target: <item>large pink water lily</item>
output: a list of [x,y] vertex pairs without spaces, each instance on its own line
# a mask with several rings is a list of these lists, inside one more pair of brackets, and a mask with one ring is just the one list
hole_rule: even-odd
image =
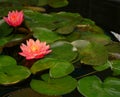
[[47,43],[45,42],[41,42],[38,40],[34,41],[33,39],[30,39],[26,41],[28,43],[26,45],[22,43],[20,47],[22,51],[23,52],[19,52],[19,54],[25,57],[26,57],[27,60],[32,59],[37,59],[42,58],[47,54],[51,52],[53,50],[50,50],[50,46],[45,44]]
[[9,10],[8,17],[3,17],[4,20],[11,26],[15,27],[20,26],[24,19],[24,16],[23,11],[18,12],[17,10],[15,11],[10,12]]

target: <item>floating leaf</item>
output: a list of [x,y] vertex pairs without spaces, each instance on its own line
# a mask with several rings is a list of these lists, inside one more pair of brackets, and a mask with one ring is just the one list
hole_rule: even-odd
[[11,96],[12,97],[63,97],[61,96],[53,96],[45,95],[38,93],[29,87],[25,88],[27,87],[23,88],[21,90],[21,88],[9,93],[6,93],[3,97]]
[[111,63],[109,62],[111,61],[107,61],[104,65],[94,66],[92,67],[97,71],[102,71],[109,68]]
[[57,40],[62,39],[63,39],[63,37],[58,35],[58,34],[48,29],[44,28],[34,28],[33,31],[34,32],[33,36],[41,41],[46,41],[47,43],[51,43]]
[[115,60],[111,61],[111,62],[110,66],[113,71],[113,75],[120,75],[120,60]]
[[46,58],[39,60],[33,64],[31,68],[31,72],[34,74],[41,71],[48,69],[50,69],[49,72],[50,76],[53,78],[57,78],[65,76],[69,74],[74,70],[74,66],[70,63],[66,61],[62,60],[60,60],[52,58]]
[[16,62],[13,58],[8,56],[2,56],[4,55],[0,56],[1,57],[0,60],[1,64],[0,62],[0,84],[3,85],[9,85],[17,83],[27,78],[31,75],[30,71],[25,67],[21,66],[17,66]]
[[53,13],[52,15],[55,17],[57,21],[56,20],[57,29],[55,31],[61,34],[66,34],[64,35],[68,34],[67,35],[73,32],[76,27],[77,23],[78,25],[82,19],[82,16],[81,15],[77,13],[64,12],[61,12],[57,13]]
[[24,10],[24,12],[27,24],[28,24],[31,29],[35,27],[44,27],[51,30],[55,30],[57,27],[56,23],[55,25],[56,19],[56,18],[50,14],[41,13],[30,10]]
[[48,4],[48,0],[38,0],[38,1],[37,5],[40,6],[44,6]]
[[[9,56],[5,55],[0,55],[0,67],[3,68],[4,67],[5,68],[7,66],[16,66],[17,63],[15,59]],[[4,64],[4,65],[3,66],[3,64]]]
[[85,33],[87,34],[81,35],[80,39],[89,40],[87,41],[99,43],[105,45],[111,42],[111,41],[110,37],[104,34],[99,34],[87,33],[89,34]]
[[48,5],[54,8],[56,8],[63,7],[68,5],[68,1],[66,0],[48,0]]
[[85,64],[92,65],[102,65],[106,63],[108,59],[108,53],[105,47],[102,45],[94,43],[92,43],[90,44],[83,48],[85,49],[80,48],[82,47],[78,47],[78,50],[81,56],[81,62]]
[[120,43],[118,42],[111,42],[110,44],[106,45],[107,50],[111,53],[120,53]]
[[30,84],[31,88],[37,92],[42,94],[51,95],[61,95],[69,93],[75,89],[77,84],[77,81],[73,78],[69,76],[64,77],[55,79],[51,79],[48,75],[43,75],[45,76],[42,76],[43,81],[41,80],[37,80],[33,79]]
[[53,42],[55,43],[51,44],[52,53],[47,57],[56,58],[62,60],[66,60],[70,62],[76,58],[78,54],[77,50],[75,49],[74,48],[69,42],[63,41],[56,41],[58,42]]
[[54,62],[54,66],[50,69],[50,76],[53,78],[59,78],[69,74],[73,72],[74,70],[74,66],[70,63],[66,61],[62,60],[56,60],[56,62]]
[[13,28],[11,27],[2,19],[1,21],[0,19],[0,37],[3,37],[8,35],[12,32]]
[[77,87],[79,92],[81,93],[86,97],[119,97],[120,93],[120,79],[116,78],[111,78],[113,77],[105,79],[103,83],[102,82],[98,77],[94,76],[90,76],[88,77],[83,78],[78,81],[78,87]]
[[10,35],[6,37],[0,38],[0,46],[7,47],[11,47],[17,44],[19,44],[19,42],[20,42],[32,36],[31,35],[31,34],[26,35],[22,34],[14,34]]

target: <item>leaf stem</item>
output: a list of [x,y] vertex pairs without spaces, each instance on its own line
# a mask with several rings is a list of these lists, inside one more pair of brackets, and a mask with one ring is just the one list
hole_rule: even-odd
[[99,71],[95,71],[88,73],[84,75],[77,77],[75,78],[78,79],[79,79],[87,76],[98,72]]

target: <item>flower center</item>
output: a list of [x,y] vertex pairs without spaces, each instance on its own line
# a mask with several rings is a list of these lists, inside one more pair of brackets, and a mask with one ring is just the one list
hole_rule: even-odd
[[36,46],[32,46],[31,49],[33,52],[38,50],[38,47]]

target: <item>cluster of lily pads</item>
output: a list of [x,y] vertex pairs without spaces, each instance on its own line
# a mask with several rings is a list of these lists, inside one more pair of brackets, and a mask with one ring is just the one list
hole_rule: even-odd
[[[30,81],[30,87],[39,93],[49,95],[63,95],[69,93],[73,91],[77,88],[80,93],[86,97],[119,97],[120,93],[120,81],[119,77],[120,73],[120,61],[119,55],[120,51],[119,50],[120,46],[119,42],[112,41],[110,37],[106,35],[103,29],[96,25],[94,21],[83,17],[78,13],[63,12],[53,13],[42,13],[27,9],[23,9],[24,18],[22,23],[18,26],[8,25],[11,23],[2,18],[1,17],[0,24],[0,84],[6,86],[16,84],[22,81],[27,79],[31,76],[39,75],[39,78],[33,77]],[[78,79],[71,75],[76,69],[76,67],[80,69],[82,65],[89,66],[94,69],[94,71],[98,73],[107,69],[110,69],[112,73],[109,77],[106,77],[102,80],[95,74]],[[39,40],[42,44],[42,42],[46,42],[46,46],[39,46],[39,49],[44,49],[34,54],[30,52],[37,50],[38,46],[32,44],[33,42],[29,43],[28,39]],[[33,59],[26,59],[25,56],[29,56]],[[24,51],[22,56],[18,53],[22,51],[20,50]],[[42,58],[41,52],[45,52]],[[13,17],[11,18],[7,17],[10,19],[14,19]],[[19,46],[22,44],[23,48]],[[25,46],[31,47],[30,49]],[[49,53],[46,52],[48,49]],[[40,56],[35,56],[39,54]],[[79,63],[79,67],[78,66]]]

